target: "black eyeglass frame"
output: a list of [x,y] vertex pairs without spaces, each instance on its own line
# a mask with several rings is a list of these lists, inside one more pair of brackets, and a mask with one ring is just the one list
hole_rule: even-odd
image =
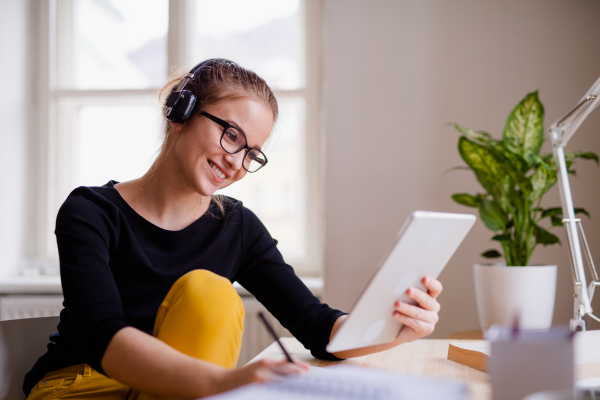
[[[246,158],[250,150],[258,151],[264,158],[265,162],[259,168],[254,171],[251,171],[246,168],[242,161],[242,166],[246,171],[250,173],[254,173],[258,171],[265,166],[268,162],[266,155],[260,150],[249,146],[245,134],[237,127],[205,111],[201,111],[199,114],[204,116],[223,127],[223,132],[221,136],[220,143],[221,147],[229,154],[235,154],[243,150],[247,150],[244,155],[244,159]],[[245,141],[245,145],[241,147],[237,150],[233,152],[228,151],[222,143],[225,132],[230,128],[234,129],[241,134]]]

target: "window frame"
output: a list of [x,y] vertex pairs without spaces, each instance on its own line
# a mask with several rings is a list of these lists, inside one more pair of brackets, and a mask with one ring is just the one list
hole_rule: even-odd
[[[57,103],[62,99],[73,99],[101,101],[116,97],[127,98],[154,99],[159,88],[116,90],[63,90],[56,87],[56,9],[57,0],[39,2],[36,8],[37,32],[35,56],[37,103],[33,110],[36,117],[35,136],[36,181],[32,183],[32,192],[37,200],[33,212],[35,216],[35,258],[42,259],[55,258],[57,253],[54,232],[56,211],[64,199],[59,198],[62,172],[67,167],[59,155],[60,149],[65,152],[64,133],[58,135],[56,131],[57,113]],[[300,275],[308,277],[322,277],[324,254],[324,163],[322,159],[324,142],[321,117],[321,28],[323,6],[319,0],[299,0],[304,32],[302,44],[305,56],[305,87],[297,90],[276,90],[276,96],[283,101],[292,97],[302,97],[306,105],[306,117],[304,129],[306,173],[305,192],[306,258],[288,261]],[[167,43],[167,61],[170,71],[184,69],[194,64],[194,60],[190,60],[190,36],[193,31],[194,0],[169,0],[169,9]]]

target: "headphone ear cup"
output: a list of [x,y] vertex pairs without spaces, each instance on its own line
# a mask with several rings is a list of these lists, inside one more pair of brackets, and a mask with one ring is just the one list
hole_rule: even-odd
[[[166,119],[172,122],[179,123],[184,123],[191,115],[194,109],[196,103],[197,97],[190,91],[184,90],[179,93],[177,100],[176,98],[170,112],[166,117]],[[171,96],[172,96],[176,93],[172,93]]]

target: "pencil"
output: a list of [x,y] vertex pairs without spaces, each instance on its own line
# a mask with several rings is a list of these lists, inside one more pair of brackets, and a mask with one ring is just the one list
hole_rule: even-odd
[[278,344],[285,355],[287,359],[290,363],[294,363],[294,362],[290,355],[285,348],[281,342],[273,329],[264,316],[262,312],[259,312],[258,315],[259,317],[265,325],[267,329],[274,339]]

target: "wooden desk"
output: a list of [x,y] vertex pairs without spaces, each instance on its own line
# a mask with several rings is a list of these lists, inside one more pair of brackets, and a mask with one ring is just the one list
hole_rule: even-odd
[[[469,387],[471,400],[491,399],[491,389],[489,383],[489,375],[446,359],[449,340],[422,339],[414,342],[405,344],[384,352],[338,362],[323,361],[313,358],[307,350],[294,338],[281,338],[282,342],[288,351],[295,357],[312,365],[320,367],[341,363],[366,367],[379,368],[406,374],[415,374],[439,378],[455,379],[465,381]],[[277,344],[273,343],[250,362],[265,358],[278,359],[283,357],[282,353]],[[453,339],[453,343],[458,341]]]
[[[286,348],[293,356],[314,366],[322,367],[341,363],[359,366],[384,369],[406,374],[414,374],[439,378],[462,380],[468,385],[470,392],[469,400],[491,400],[491,390],[488,374],[454,362],[447,359],[448,345],[450,340],[423,339],[410,343],[404,344],[393,349],[383,352],[339,362],[332,362],[315,359],[295,338],[281,338],[282,342]],[[577,379],[600,377],[600,363],[581,365],[577,367]],[[265,358],[274,359],[283,358],[283,354],[277,344],[273,343],[250,362]],[[453,343],[460,343],[462,340],[452,340]]]

